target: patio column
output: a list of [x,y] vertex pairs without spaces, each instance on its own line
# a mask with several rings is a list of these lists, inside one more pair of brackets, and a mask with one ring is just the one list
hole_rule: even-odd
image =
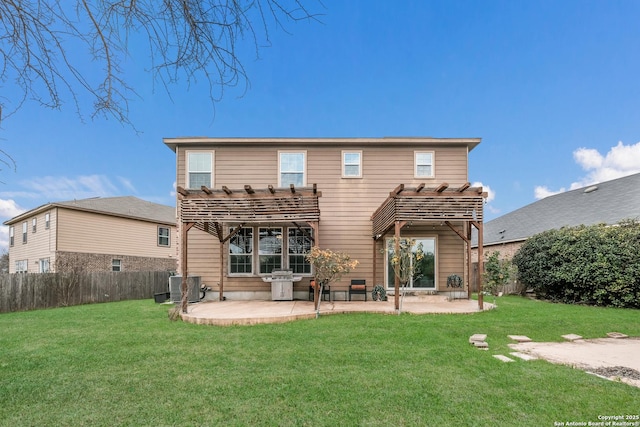
[[479,279],[478,286],[478,302],[479,310],[483,310],[483,272],[484,268],[483,261],[483,225],[481,221],[474,221],[473,224],[477,228],[478,232],[478,275]]
[[[394,274],[394,302],[396,311],[400,310],[399,309],[399,299],[400,301],[399,290],[400,286],[398,274]],[[400,237],[401,225],[400,221],[395,221],[395,230],[394,234],[395,238],[395,246],[394,250],[396,255],[400,253]]]
[[181,309],[183,313],[187,313],[188,299],[188,249],[187,250],[188,242],[188,232],[190,228],[195,224],[193,223],[186,223],[182,222],[183,229],[181,232],[181,272],[182,276],[181,289]]
[[220,240],[219,252],[220,250],[219,257],[219,262],[220,262],[219,266],[220,270],[219,283],[219,301],[224,301],[224,295],[223,297],[224,289],[224,275],[225,271],[224,266],[224,240]]
[[372,255],[373,271],[373,285],[376,286],[377,282],[377,255],[376,251],[377,241],[374,237],[374,239],[372,239],[372,249],[373,251]]
[[472,254],[471,245],[472,239],[471,232],[472,228],[470,222],[464,222],[465,230],[465,234],[467,238],[466,240],[467,256],[467,275],[466,279],[467,287],[467,299],[471,299],[471,287],[472,285],[471,280],[473,271],[472,264],[472,260],[471,258]]

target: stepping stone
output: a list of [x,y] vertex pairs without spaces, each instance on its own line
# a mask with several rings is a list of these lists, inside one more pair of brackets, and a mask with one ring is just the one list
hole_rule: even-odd
[[508,335],[509,338],[515,341],[520,342],[530,342],[532,341],[529,337],[520,335]]
[[608,337],[613,338],[626,338],[629,336],[622,333],[616,332],[608,332],[607,335]]
[[469,343],[480,342],[482,342],[486,340],[487,336],[486,334],[473,334],[469,339]]
[[517,352],[511,352],[510,354],[523,360],[528,361],[533,360],[537,360],[538,358],[534,356],[528,354]]
[[514,362],[514,360],[506,356],[502,355],[494,355],[494,357],[504,362]]
[[488,343],[487,343],[483,341],[475,341],[472,343],[474,346],[474,347],[482,349],[488,349]]
[[562,339],[563,338],[568,341],[573,341],[583,339],[583,337],[579,335],[575,334],[569,334],[565,335],[562,335]]

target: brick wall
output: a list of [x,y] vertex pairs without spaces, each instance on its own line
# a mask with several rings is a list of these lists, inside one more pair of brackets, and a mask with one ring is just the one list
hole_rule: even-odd
[[56,264],[55,268],[57,272],[73,270],[90,272],[109,271],[113,271],[113,260],[120,260],[121,271],[176,271],[177,267],[177,262],[174,257],[168,258],[160,258],[107,254],[101,254],[70,252],[58,252],[56,255]]
[[[512,259],[515,254],[525,241],[520,241],[518,242],[514,242],[501,244],[497,245],[483,246],[483,251],[485,258],[490,254],[496,251],[500,252],[499,259]],[[477,248],[473,248],[471,257],[473,263],[478,263],[478,252]]]

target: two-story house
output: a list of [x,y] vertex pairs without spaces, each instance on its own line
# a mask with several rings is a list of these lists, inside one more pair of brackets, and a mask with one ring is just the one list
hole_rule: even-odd
[[32,209],[4,222],[9,228],[9,273],[34,273],[76,271],[176,271],[176,249],[175,245],[176,225],[176,212],[174,207],[148,202],[132,196],[125,197],[93,198],[50,203]]
[[[164,139],[164,143],[176,153],[179,273],[198,276],[221,299],[270,299],[270,284],[265,280],[276,270],[290,270],[303,279],[294,283],[294,297],[306,300],[313,271],[304,256],[313,245],[347,253],[360,264],[350,275],[331,287],[334,299],[346,299],[350,279],[364,279],[369,293],[375,285],[382,285],[392,293],[397,289],[389,258],[394,249],[393,236],[412,237],[425,253],[418,275],[407,285],[411,291],[437,293],[468,291],[471,228],[481,230],[485,193],[468,183],[469,152],[480,143],[480,139],[428,138],[226,138],[184,137]],[[448,278],[454,274],[463,279],[464,289],[448,288]]]

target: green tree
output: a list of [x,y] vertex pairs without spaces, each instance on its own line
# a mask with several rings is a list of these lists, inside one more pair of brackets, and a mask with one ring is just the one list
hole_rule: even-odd
[[489,254],[485,254],[487,258],[484,264],[485,272],[483,273],[484,281],[484,290],[495,296],[504,290],[504,286],[508,284],[515,276],[515,267],[511,261],[507,259],[500,259],[500,251],[495,251]]
[[567,227],[556,230],[551,230],[531,237],[522,246],[512,259],[518,270],[519,279],[533,288],[539,297],[569,303],[576,303],[619,307],[640,308],[640,223],[636,221],[624,221],[614,226],[603,224],[589,226]]

